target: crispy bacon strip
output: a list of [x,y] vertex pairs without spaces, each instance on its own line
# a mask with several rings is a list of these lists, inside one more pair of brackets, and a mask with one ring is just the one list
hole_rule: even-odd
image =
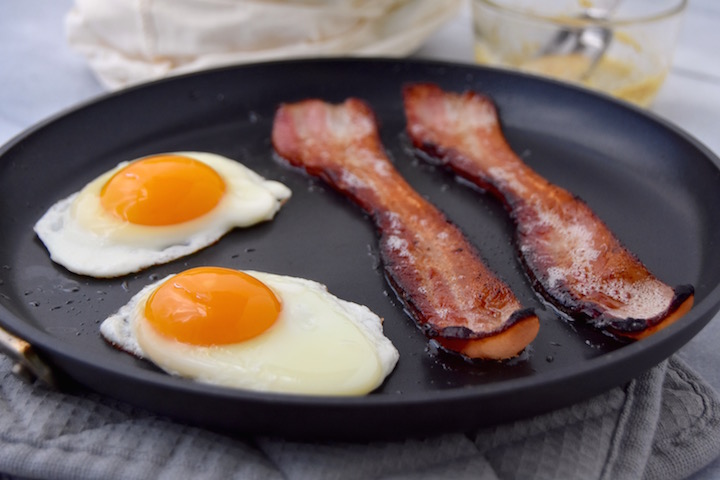
[[350,99],[339,105],[331,105],[319,100],[306,100],[298,103],[282,105],[276,113],[271,140],[277,153],[291,164],[303,168],[311,175],[319,177],[352,200],[371,216],[380,233],[380,251],[387,278],[419,326],[429,338],[434,338],[445,348],[472,358],[502,359],[517,355],[534,339],[539,328],[538,319],[531,310],[523,309],[510,289],[488,270],[464,235],[433,206],[412,189],[395,169],[385,154],[380,141],[373,112],[365,103],[356,99]]
[[502,133],[495,107],[490,99],[473,92],[461,94],[445,92],[433,84],[415,84],[403,90],[408,133],[415,146],[470,182],[494,194],[504,202],[517,227],[516,240],[521,258],[536,288],[560,310],[575,318],[587,320],[596,326],[622,336],[638,339],[649,335],[671,324],[691,309],[694,293],[692,286],[669,287],[654,277],[640,261],[626,249],[586,204],[567,191],[550,183],[529,167],[511,150]]

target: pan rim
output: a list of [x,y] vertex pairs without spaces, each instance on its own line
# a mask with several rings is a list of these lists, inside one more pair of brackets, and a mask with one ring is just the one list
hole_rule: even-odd
[[[552,371],[526,377],[502,380],[495,383],[427,392],[407,393],[402,395],[384,394],[372,394],[362,397],[334,397],[279,394],[238,390],[201,384],[155,372],[138,370],[130,371],[112,365],[112,361],[92,352],[73,351],[72,347],[47,333],[36,328],[0,305],[0,325],[32,344],[41,352],[65,357],[77,362],[91,363],[105,374],[109,372],[142,382],[151,382],[163,388],[177,389],[194,394],[205,393],[227,399],[266,402],[294,407],[310,404],[337,408],[380,407],[461,401],[477,398],[478,394],[500,396],[520,390],[536,388],[540,385],[555,384],[604,370],[638,355],[638,350],[659,350],[673,338],[683,337],[685,343],[710,321],[720,305],[720,282],[680,321],[649,338],[585,361],[580,367],[568,365]],[[186,74],[137,85],[121,91],[105,93],[57,113],[21,132],[0,148],[0,160],[24,140],[77,112],[130,93],[219,72],[250,68],[260,68],[272,65],[305,65],[309,63],[337,64],[369,64],[376,63],[422,65],[433,67],[497,71],[491,68],[432,60],[401,60],[390,58],[356,59],[339,58],[291,60],[215,68],[211,70]],[[698,150],[711,165],[718,169],[720,159],[704,144],[676,125],[654,113],[621,103],[605,95],[525,74],[502,71],[503,75],[531,78],[533,82],[543,82],[584,95],[596,96],[636,113],[668,130]]]

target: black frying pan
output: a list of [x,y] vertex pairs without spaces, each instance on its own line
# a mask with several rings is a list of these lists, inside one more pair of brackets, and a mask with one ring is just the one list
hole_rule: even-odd
[[[213,428],[307,438],[359,439],[465,430],[543,412],[573,403],[630,380],[675,352],[711,319],[720,306],[720,174],[717,157],[679,130],[645,112],[585,91],[522,75],[464,65],[394,60],[322,60],[273,63],[223,69],[160,81],[101,98],[48,121],[23,134],[1,149],[0,167],[0,325],[28,341],[60,372],[86,387],[181,420]],[[402,353],[398,367],[379,390],[364,398],[329,398],[255,393],[208,386],[164,374],[150,364],[110,348],[99,336],[98,324],[154,278],[205,263],[306,277],[327,284],[333,294],[368,306],[385,318],[385,332]],[[269,137],[276,105],[315,96],[337,103],[349,96],[364,98],[375,109],[388,153],[407,180],[455,221],[526,306],[537,308],[542,329],[530,348],[518,360],[470,364],[433,350],[391,293],[379,267],[374,229],[355,206],[321,184],[281,164],[273,157]],[[656,275],[671,285],[690,283],[696,287],[696,306],[682,321],[637,344],[620,341],[560,317],[533,293],[514,253],[511,224],[499,202],[458,182],[444,171],[415,161],[406,144],[400,87],[412,81],[432,81],[449,90],[477,89],[496,100],[506,135],[517,152],[543,176],[581,196]],[[203,150],[223,154],[291,187],[295,195],[272,222],[230,233],[215,245],[190,257],[111,281],[77,276],[52,263],[31,227],[49,206],[124,159],[172,150]]]

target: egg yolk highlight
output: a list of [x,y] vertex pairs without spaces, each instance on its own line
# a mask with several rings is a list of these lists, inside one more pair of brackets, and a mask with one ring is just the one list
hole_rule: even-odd
[[135,224],[150,226],[173,225],[195,219],[211,211],[219,202],[225,193],[226,185],[220,175],[211,167],[195,159],[179,155],[156,155],[133,162],[114,174],[101,190],[100,197],[103,208],[120,219]]
[[145,317],[158,333],[183,343],[206,346],[237,343],[259,335],[270,327],[277,319],[281,310],[281,303],[269,287],[257,279],[240,271],[219,267],[200,267],[185,271],[167,280],[154,291],[145,304]]

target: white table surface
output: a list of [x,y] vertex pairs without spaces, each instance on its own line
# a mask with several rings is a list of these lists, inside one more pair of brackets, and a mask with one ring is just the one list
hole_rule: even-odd
[[[63,19],[73,0],[0,0],[0,146],[30,126],[69,107],[103,94],[105,90],[96,80],[83,59],[68,47],[64,36]],[[720,39],[720,3],[716,0],[690,0],[672,69],[650,111],[684,129],[720,157]],[[414,56],[468,63],[473,62],[472,39],[469,9],[466,5],[456,17],[428,39]],[[680,350],[680,355],[720,393],[720,318],[719,314],[701,333]],[[692,478],[706,480],[720,479],[720,458]]]

